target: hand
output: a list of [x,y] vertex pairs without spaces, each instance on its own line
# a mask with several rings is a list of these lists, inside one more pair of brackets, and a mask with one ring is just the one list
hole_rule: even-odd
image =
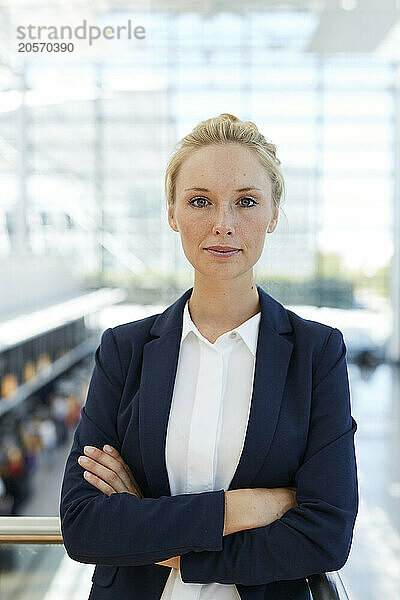
[[[119,453],[115,448],[111,447],[111,452],[103,451],[93,446],[84,446],[84,452],[85,456],[80,456],[77,461],[85,470],[83,474],[87,482],[91,484],[108,496],[114,493],[118,493],[127,492],[140,498],[144,497],[139,486],[135,480],[129,467],[124,461]],[[87,465],[82,462],[83,457],[88,460]]]
[[165,561],[154,563],[159,565],[180,569],[180,556],[176,556],[178,557],[173,557]]
[[[108,496],[114,493],[126,492],[135,495],[139,498],[143,498],[144,496],[135,480],[129,467],[124,461],[119,453],[115,448],[111,447],[111,452],[102,451],[95,447],[91,446],[84,446],[84,456],[79,457],[78,462],[85,469],[84,476],[87,481]],[[180,569],[180,555],[161,562],[155,563],[160,565]],[[86,458],[90,461],[85,465],[81,461],[82,458]],[[92,454],[88,451],[92,449]]]

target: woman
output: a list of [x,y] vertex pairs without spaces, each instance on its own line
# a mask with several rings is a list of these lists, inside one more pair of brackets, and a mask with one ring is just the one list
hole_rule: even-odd
[[194,285],[162,313],[105,330],[95,354],[95,366],[82,415],[65,468],[60,507],[62,534],[68,555],[76,561],[95,564],[90,599],[212,600],[310,598],[306,576],[340,569],[348,558],[358,506],[358,487],[354,437],[357,425],[351,414],[345,345],[340,330],[302,317],[284,307],[254,282],[253,269],[262,252],[266,234],[275,231],[284,183],[275,149],[251,122],[243,122],[230,114],[203,121],[182,141],[166,168],[166,189],[169,225],[180,234],[184,253],[194,268]]

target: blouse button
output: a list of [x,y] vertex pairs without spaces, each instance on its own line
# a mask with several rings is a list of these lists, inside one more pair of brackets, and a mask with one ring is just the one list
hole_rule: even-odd
[[232,339],[236,338],[236,335],[238,335],[234,332],[232,332],[229,337]]

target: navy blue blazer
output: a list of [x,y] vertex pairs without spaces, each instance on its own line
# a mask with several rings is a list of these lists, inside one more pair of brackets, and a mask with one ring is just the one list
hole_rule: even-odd
[[[168,420],[179,353],[184,305],[194,288],[189,289],[163,312],[105,330],[95,354],[95,363],[81,419],[76,429],[63,476],[60,504],[61,529],[67,554],[78,562],[95,564],[89,600],[156,600],[160,598],[171,568],[154,563],[179,555],[182,581],[190,583],[210,583],[235,584],[242,600],[276,600],[309,598],[306,576],[340,569],[346,563],[351,545],[359,498],[354,436],[358,425],[351,414],[351,408],[345,345],[341,331],[324,324],[303,318],[285,307],[258,285],[261,310],[251,407],[243,450],[229,489],[295,486],[298,504],[269,525],[223,535],[225,502],[223,489],[171,496],[165,460],[165,444]],[[101,449],[106,442],[116,447],[134,475],[145,497],[139,498],[127,492],[106,495],[85,480],[82,468],[77,461],[85,445],[93,445]]]

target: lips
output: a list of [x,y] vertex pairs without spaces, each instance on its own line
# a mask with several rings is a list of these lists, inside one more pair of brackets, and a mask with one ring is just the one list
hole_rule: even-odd
[[233,251],[240,250],[239,248],[227,246],[210,246],[205,249],[212,250],[223,252]]
[[241,249],[229,247],[227,246],[211,246],[213,247],[204,248],[208,253],[212,255],[221,259],[226,259],[230,257],[238,254],[242,250]]

